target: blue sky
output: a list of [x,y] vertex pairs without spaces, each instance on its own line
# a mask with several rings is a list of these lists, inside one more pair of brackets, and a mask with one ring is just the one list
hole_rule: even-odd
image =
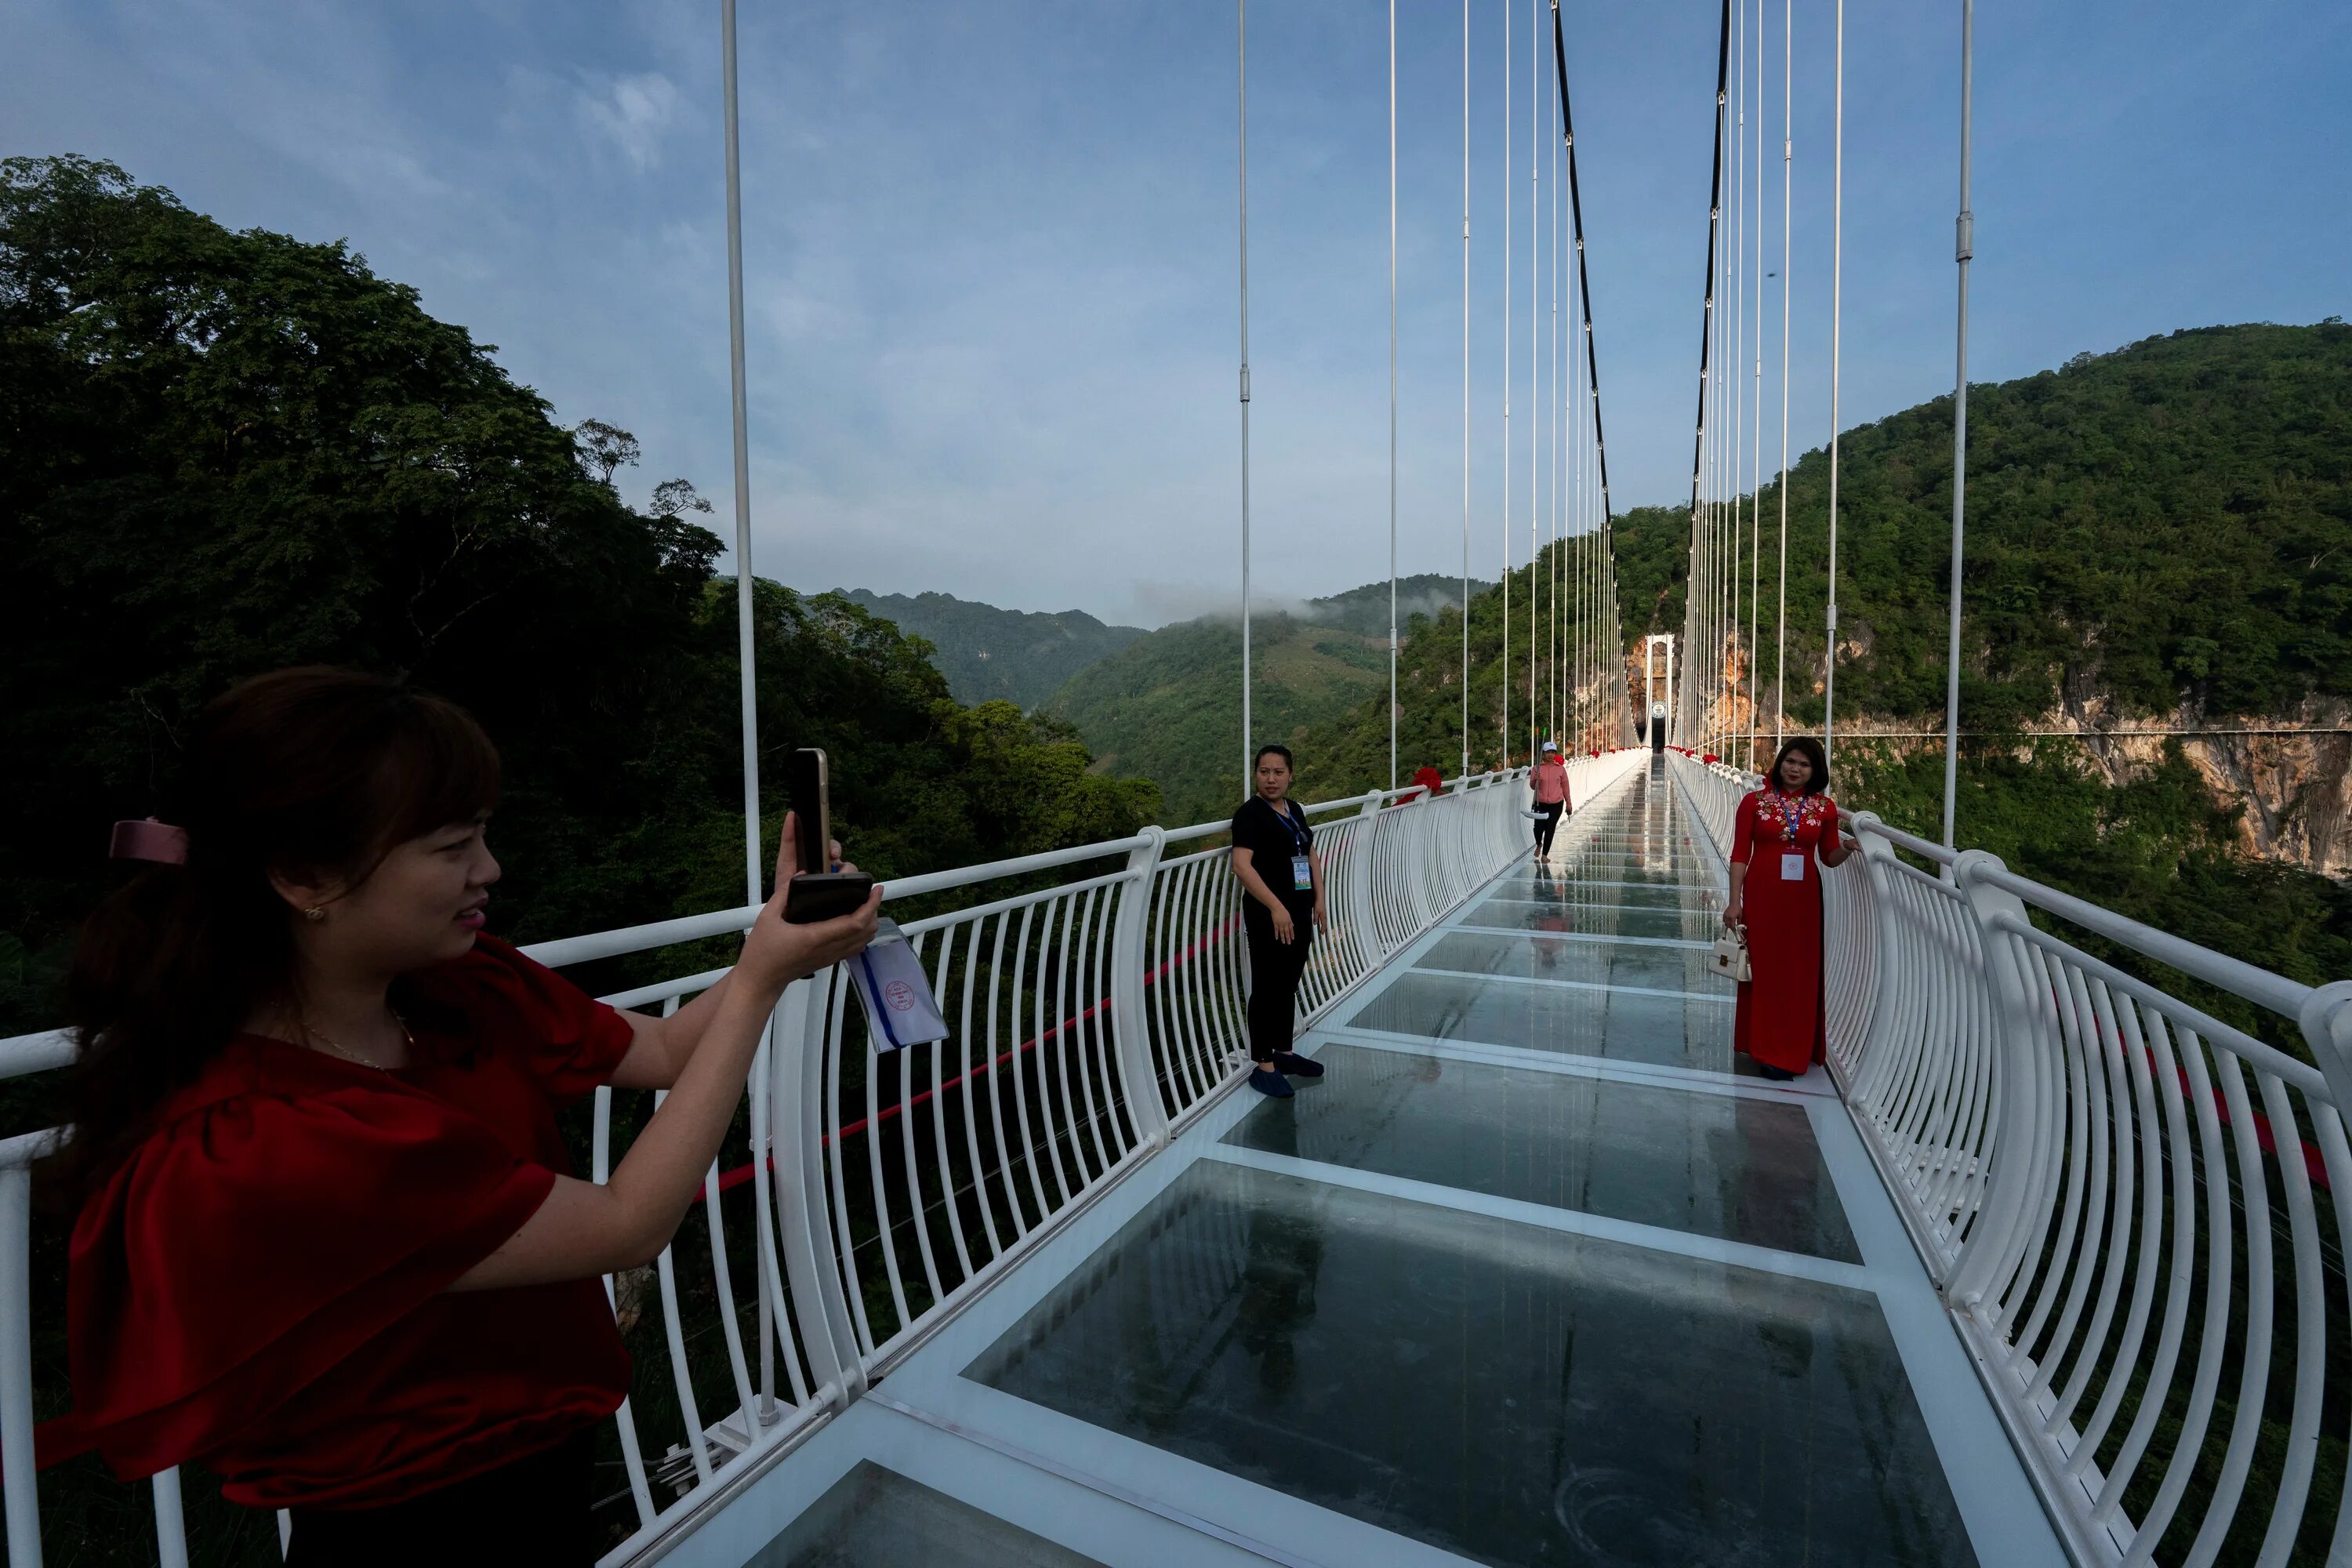
[[[801,586],[946,591],[1000,604],[1154,624],[1234,599],[1238,581],[1234,6],[1228,4],[746,4],[740,35],[756,570]],[[9,0],[0,64],[0,151],[104,155],[226,222],[350,242],[487,342],[568,422],[593,416],[635,430],[647,454],[631,490],[684,474],[731,516],[717,0],[332,5],[194,0]],[[2184,325],[2351,314],[2352,7],[2331,3],[1986,5],[1979,13],[1973,379],[2003,379]],[[1383,576],[1388,567],[1386,8],[1368,0],[1258,0],[1249,18],[1255,581],[1273,595],[1322,594]],[[1618,508],[1686,495],[1704,259],[1717,8],[1700,0],[1625,5],[1579,0],[1565,9],[1612,480]],[[1847,18],[1844,423],[1866,421],[1949,388],[1958,6],[1855,3]],[[1461,7],[1401,0],[1400,546],[1403,571],[1459,571],[1462,525]],[[1473,0],[1473,570],[1491,576],[1501,550],[1502,144],[1511,137],[1517,308],[1527,303],[1528,5],[1513,4],[1512,121],[1503,117],[1503,4]],[[1831,0],[1796,0],[1791,452],[1827,438]],[[1764,9],[1766,268],[1778,271],[1781,0]],[[1514,560],[1526,558],[1527,317],[1515,329]],[[1767,461],[1778,437],[1779,279],[1766,280]]]

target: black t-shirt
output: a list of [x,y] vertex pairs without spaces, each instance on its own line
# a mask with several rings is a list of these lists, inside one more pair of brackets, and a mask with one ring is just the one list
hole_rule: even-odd
[[[1294,888],[1293,857],[1309,854],[1314,833],[1296,803],[1284,801],[1282,816],[1261,796],[1253,795],[1234,815],[1231,826],[1233,847],[1251,850],[1254,867],[1267,885],[1296,913],[1311,913],[1315,899],[1312,889]],[[1263,906],[1253,898],[1244,898],[1244,909],[1263,913]]]

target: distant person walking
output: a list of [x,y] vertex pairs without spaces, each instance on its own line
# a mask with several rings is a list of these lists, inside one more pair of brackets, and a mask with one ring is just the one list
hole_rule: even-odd
[[1289,749],[1271,743],[1259,749],[1255,759],[1255,794],[1235,813],[1231,825],[1233,868],[1242,889],[1252,985],[1246,1011],[1254,1069],[1248,1081],[1259,1092],[1279,1099],[1294,1094],[1287,1076],[1321,1077],[1323,1066],[1291,1051],[1297,994],[1315,931],[1328,924],[1321,861],[1303,811],[1287,798],[1295,770]]
[[1824,1057],[1822,866],[1836,867],[1850,854],[1839,836],[1837,808],[1828,795],[1829,770],[1820,741],[1801,735],[1787,742],[1776,758],[1764,788],[1746,795],[1738,809],[1730,863],[1730,893],[1722,919],[1727,928],[1746,926],[1752,979],[1739,985],[1734,1031],[1735,1049],[1754,1058],[1765,1078],[1784,1081],[1801,1076]]
[[1537,814],[1534,830],[1537,859],[1545,861],[1549,856],[1558,824],[1570,806],[1567,771],[1555,742],[1547,741],[1542,743],[1541,754],[1529,780]]

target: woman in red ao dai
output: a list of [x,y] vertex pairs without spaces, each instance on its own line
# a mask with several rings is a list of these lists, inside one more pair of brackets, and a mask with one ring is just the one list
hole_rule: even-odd
[[1734,1029],[1734,1049],[1753,1058],[1765,1077],[1781,1081],[1800,1076],[1824,1058],[1823,1018],[1822,904],[1820,868],[1839,866],[1850,852],[1839,835],[1837,808],[1826,793],[1830,774],[1822,747],[1813,737],[1795,737],[1781,747],[1762,789],[1748,794],[1738,805],[1730,863],[1730,892],[1722,918],[1727,927],[1747,926],[1752,979],[1739,985]]

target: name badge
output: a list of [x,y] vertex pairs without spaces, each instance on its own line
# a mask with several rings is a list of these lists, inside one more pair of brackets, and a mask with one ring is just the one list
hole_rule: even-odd
[[1311,890],[1313,886],[1311,860],[1307,855],[1298,855],[1292,858],[1294,890]]
[[1806,857],[1800,853],[1783,853],[1780,857],[1780,876],[1782,880],[1800,881],[1803,880]]

